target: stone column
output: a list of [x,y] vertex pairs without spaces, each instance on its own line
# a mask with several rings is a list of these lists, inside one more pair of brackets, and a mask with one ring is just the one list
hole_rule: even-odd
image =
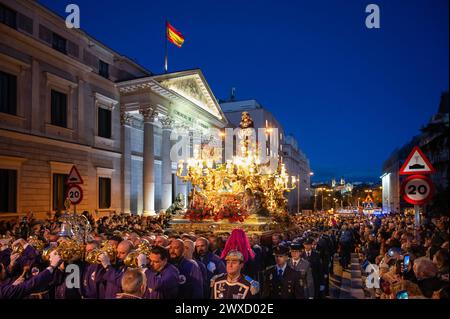
[[140,112],[144,118],[144,131],[143,164],[143,185],[144,205],[143,207],[144,215],[155,215],[155,196],[154,173],[154,122],[157,115],[155,109],[150,106],[144,106],[146,107],[141,107]]
[[163,209],[167,209],[171,205],[173,201],[172,194],[172,162],[170,156],[170,152],[172,145],[170,138],[172,127],[173,120],[168,116],[161,119],[162,125],[162,143],[161,147],[162,169],[162,200],[161,204]]
[[121,174],[122,192],[122,205],[121,205],[123,213],[130,213],[131,202],[131,177],[132,171],[131,148],[131,115],[123,110],[121,110],[120,118],[121,128],[121,138],[122,160]]

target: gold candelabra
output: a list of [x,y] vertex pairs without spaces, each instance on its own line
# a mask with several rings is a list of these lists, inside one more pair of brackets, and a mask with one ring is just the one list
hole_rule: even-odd
[[241,156],[236,156],[222,164],[210,159],[203,159],[198,156],[198,152],[194,151],[194,156],[186,161],[180,160],[178,164],[177,175],[182,181],[191,183],[193,187],[189,197],[189,208],[196,203],[210,207],[214,215],[230,200],[236,201],[239,209],[248,214],[274,214],[286,212],[287,208],[286,194],[296,187],[296,177],[288,175],[284,163],[280,163],[274,173],[267,165],[261,164],[260,157],[249,150],[248,143],[244,140],[241,144]]

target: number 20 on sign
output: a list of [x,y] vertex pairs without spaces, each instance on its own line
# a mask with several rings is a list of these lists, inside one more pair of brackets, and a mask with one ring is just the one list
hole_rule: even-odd
[[83,192],[80,186],[73,184],[72,184],[68,186],[67,191],[66,198],[68,198],[73,205],[75,205],[81,202],[83,198]]
[[433,195],[434,191],[433,183],[429,177],[422,175],[412,175],[407,178],[403,181],[401,189],[402,191],[402,195],[405,201],[411,204],[417,205],[421,205],[425,204],[430,201]]

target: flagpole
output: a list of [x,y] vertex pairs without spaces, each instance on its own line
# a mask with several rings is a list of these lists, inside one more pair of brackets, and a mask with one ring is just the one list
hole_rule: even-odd
[[167,34],[167,21],[166,19],[165,32],[165,61],[164,63],[165,73],[169,72],[168,71],[168,58],[167,41],[168,43]]

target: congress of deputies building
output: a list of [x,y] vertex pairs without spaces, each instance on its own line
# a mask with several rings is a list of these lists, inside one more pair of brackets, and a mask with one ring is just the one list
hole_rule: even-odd
[[[66,28],[64,19],[34,1],[0,0],[0,219],[22,216],[31,211],[38,217],[45,217],[47,213],[64,209],[66,186],[65,181],[71,168],[75,164],[83,179],[83,199],[76,210],[87,210],[97,216],[115,212],[153,214],[169,207],[176,195],[182,192],[186,197],[190,187],[176,177],[177,163],[170,160],[170,149],[173,144],[170,140],[171,130],[181,128],[202,132],[212,128],[222,129],[231,126],[209,86],[201,70],[197,69],[156,75],[124,56],[107,47],[81,30]],[[307,184],[301,186],[303,191],[309,187],[309,173]],[[309,172],[309,163],[301,170]],[[298,172],[288,172],[294,176]]]

